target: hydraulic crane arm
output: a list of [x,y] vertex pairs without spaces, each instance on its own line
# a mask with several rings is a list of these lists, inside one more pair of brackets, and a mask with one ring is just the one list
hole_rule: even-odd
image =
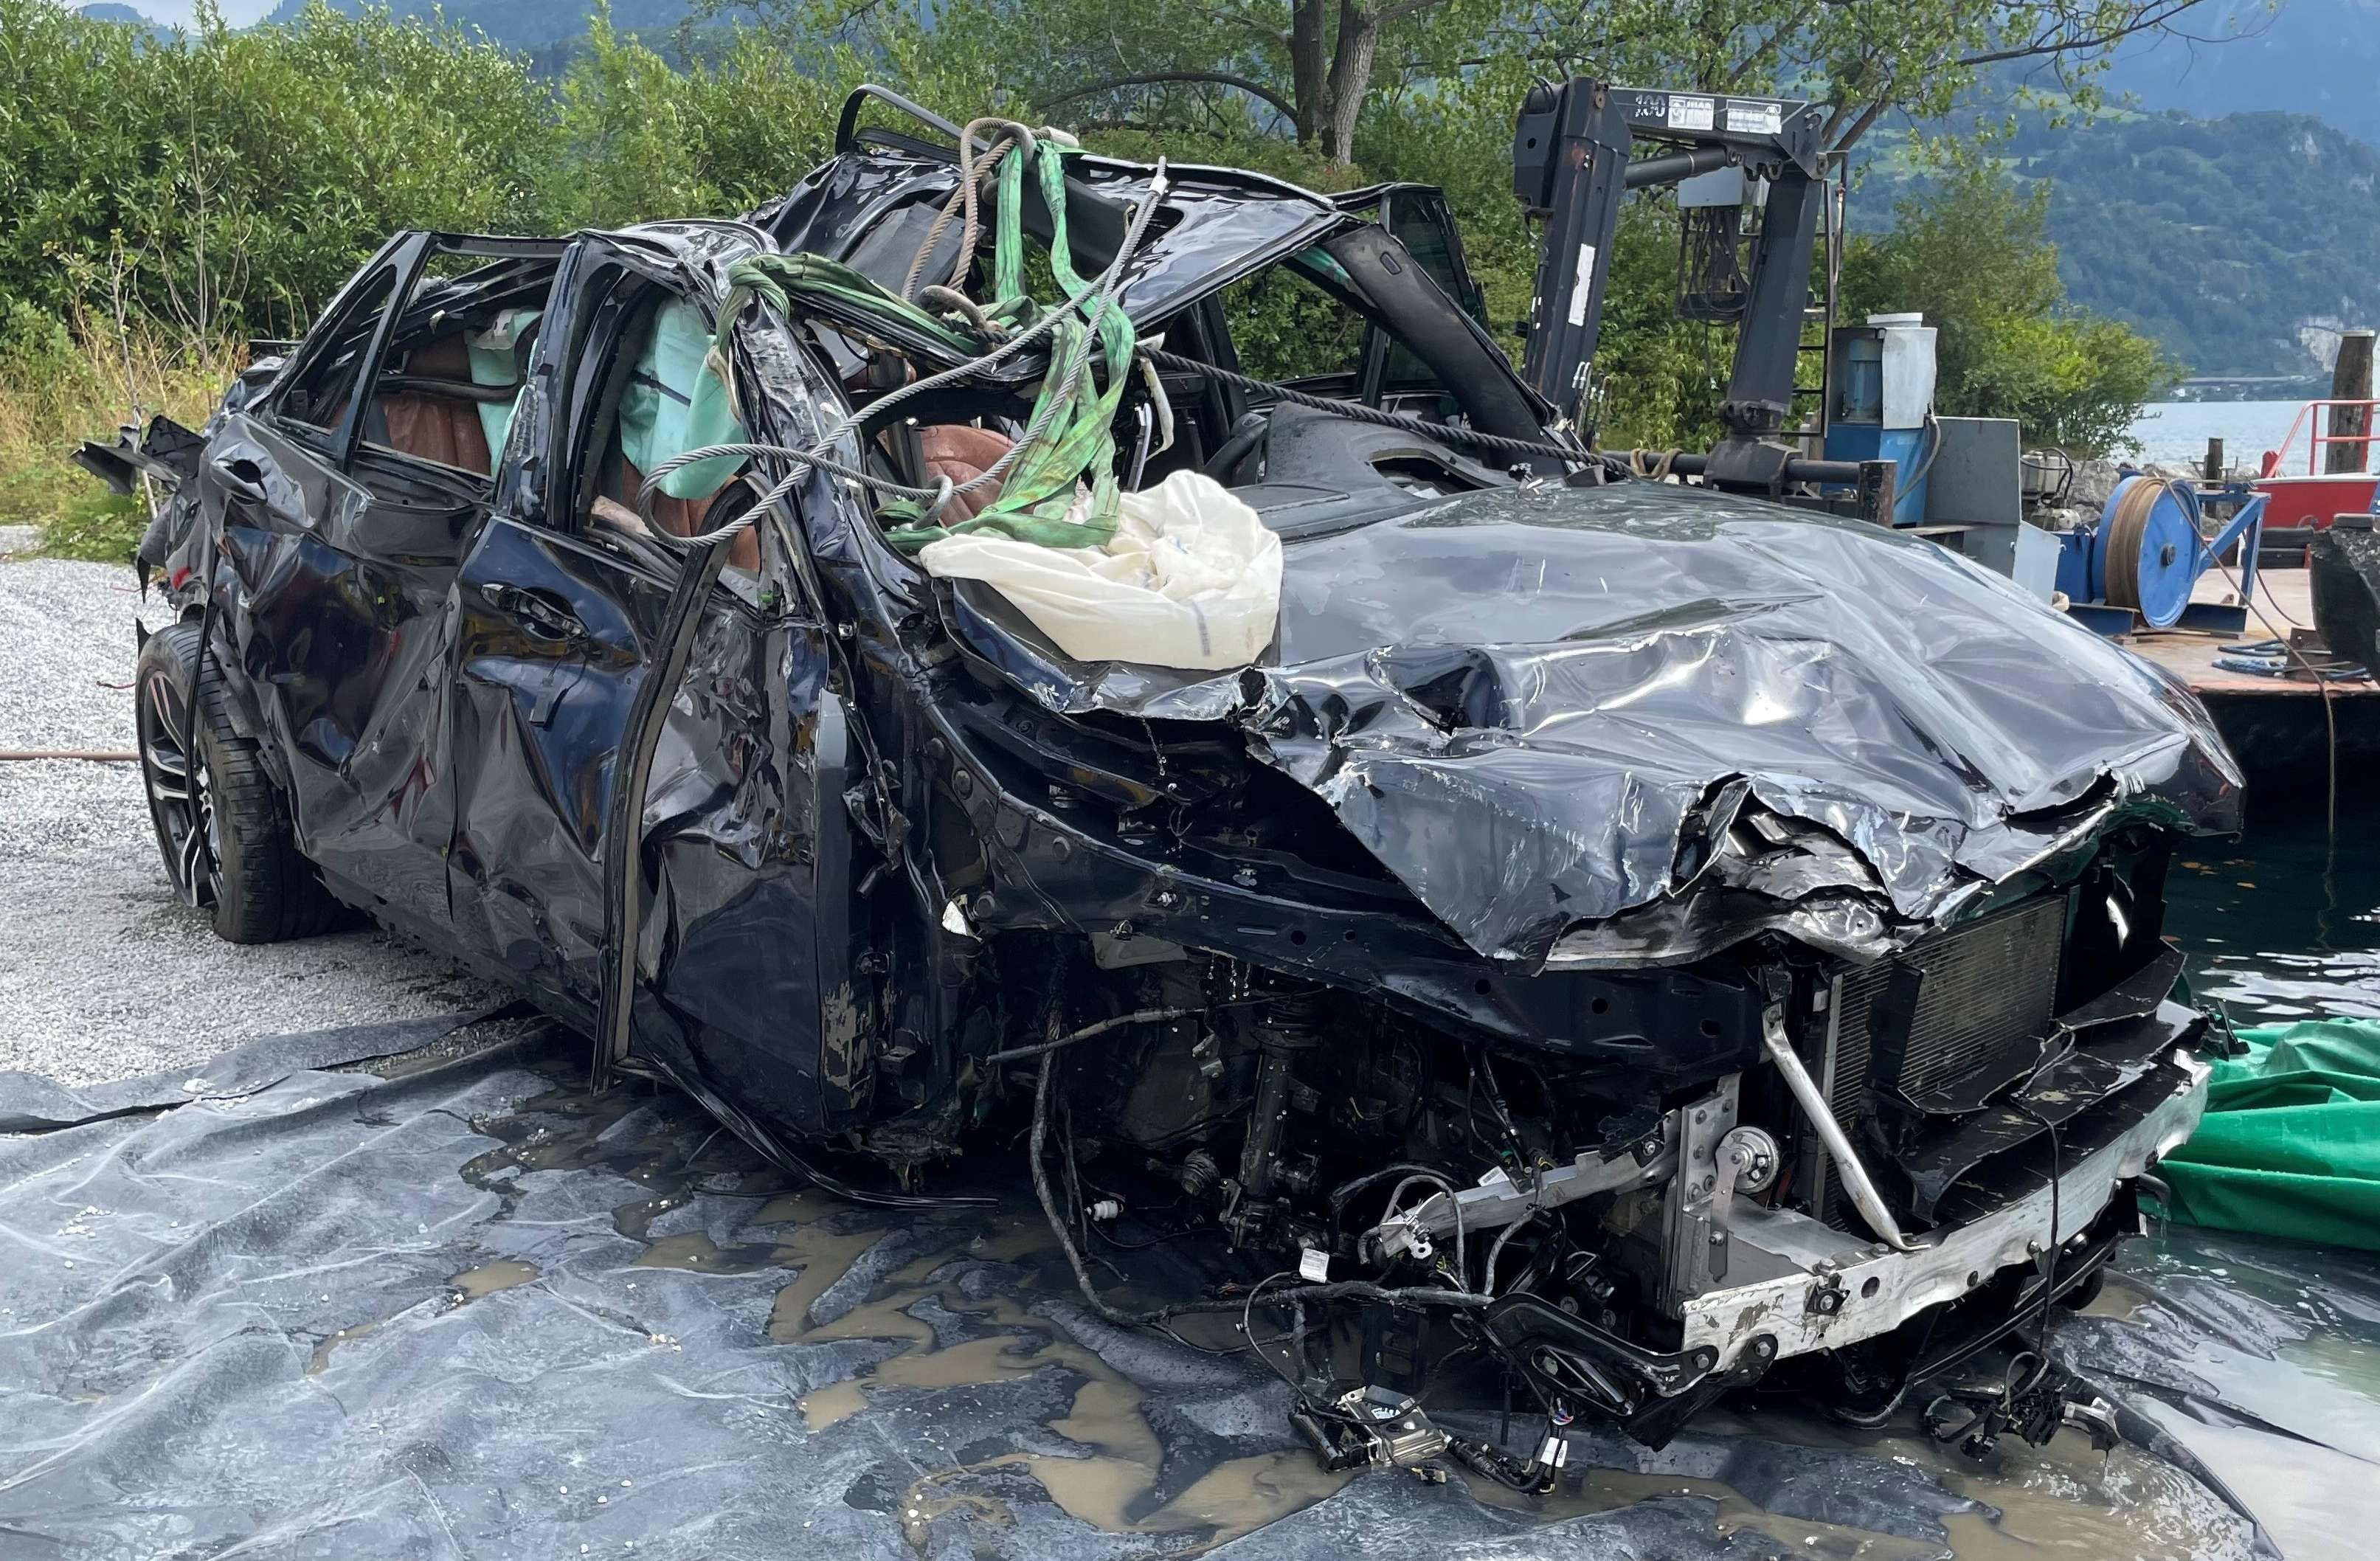
[[[1748,448],[1729,460],[1730,444],[1759,444],[1779,431],[1790,413],[1823,184],[1820,109],[1805,102],[1632,89],[1576,78],[1563,85],[1533,88],[1519,116],[1514,144],[1514,189],[1525,211],[1545,224],[1524,360],[1524,378],[1550,402],[1576,417],[1588,383],[1620,212],[1627,189],[1665,185],[1734,165],[1767,181],[1767,195],[1752,261],[1728,394],[1718,414],[1730,438],[1710,458],[1722,470],[1755,455]],[[1631,144],[1640,140],[1674,143],[1680,150],[1631,163]]]
[[[1767,184],[1761,223],[1749,264],[1728,393],[1718,412],[1726,435],[1707,454],[1680,454],[1668,469],[1716,487],[1782,497],[1791,484],[1849,485],[1858,514],[1888,516],[1893,500],[1891,463],[1812,461],[1778,438],[1791,414],[1823,185],[1822,109],[1806,102],[1624,88],[1584,79],[1532,89],[1518,118],[1513,149],[1514,191],[1527,212],[1544,224],[1524,367],[1524,379],[1548,401],[1578,421],[1588,387],[1620,212],[1628,189],[1670,185],[1726,167],[1741,167]],[[1630,149],[1637,140],[1670,144],[1678,149],[1631,163]]]

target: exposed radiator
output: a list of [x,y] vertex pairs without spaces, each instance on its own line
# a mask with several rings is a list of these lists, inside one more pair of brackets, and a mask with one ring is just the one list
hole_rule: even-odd
[[[1922,942],[1899,958],[1847,974],[1830,982],[1802,1036],[1800,1049],[1839,1121],[1856,1144],[1872,1071],[1874,1021],[1898,964],[1922,972],[1900,1074],[1902,1091],[1920,1095],[2019,1047],[2028,1048],[2046,1032],[2054,1014],[2067,907],[2064,896],[2049,896],[1987,917]],[[1813,1134],[1802,1161],[1813,1212],[1840,1228],[1852,1216]]]

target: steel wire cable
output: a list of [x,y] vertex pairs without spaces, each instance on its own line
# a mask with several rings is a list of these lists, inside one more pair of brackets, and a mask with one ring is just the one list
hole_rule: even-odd
[[1463,443],[1500,453],[1554,457],[1576,466],[1601,461],[1608,469],[1622,469],[1596,453],[1548,441],[1530,441],[1482,432],[1314,394],[1156,348],[1144,348],[1144,354],[1161,368],[1196,375],[1293,405],[1318,410],[1351,420],[1418,434],[1444,442]]
[[[1045,430],[1064,398],[1044,396],[1024,432],[990,467],[962,484],[944,479],[933,489],[905,484],[831,458],[825,454],[862,423],[917,395],[975,378],[1050,333],[1085,300],[1079,294],[986,354],[894,390],[848,415],[807,449],[753,442],[722,443],[680,453],[657,465],[638,490],[639,511],[650,527],[652,502],[662,481],[673,472],[701,461],[727,455],[783,458],[793,467],[745,514],[687,538],[652,527],[654,538],[674,551],[696,540],[722,540],[745,528],[790,492],[810,469],[822,470],[886,494],[927,503],[933,514],[956,496],[998,481]],[[1145,235],[1166,185],[1165,163],[1160,160],[1149,199],[1137,209],[1112,261],[1092,291],[1081,334],[1056,372],[1055,383],[1066,385],[1087,370],[1090,346],[1109,309],[1114,307],[1124,267]]]

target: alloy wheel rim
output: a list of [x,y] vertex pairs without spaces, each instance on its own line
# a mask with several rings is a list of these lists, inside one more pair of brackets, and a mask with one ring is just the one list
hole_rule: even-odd
[[211,775],[194,743],[188,705],[174,677],[154,673],[149,678],[140,709],[140,732],[142,772],[153,822],[176,894],[186,904],[204,909],[214,903],[220,849],[220,836]]

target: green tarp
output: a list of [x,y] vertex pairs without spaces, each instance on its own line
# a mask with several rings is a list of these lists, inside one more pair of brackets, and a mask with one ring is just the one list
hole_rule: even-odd
[[2380,1022],[2328,1020],[2240,1032],[2251,1051],[2240,1059],[2215,1059],[2208,1113],[2187,1144],[2163,1163],[2157,1172],[2173,1189],[2169,1216],[2185,1223],[2330,1245],[2380,1251]]

